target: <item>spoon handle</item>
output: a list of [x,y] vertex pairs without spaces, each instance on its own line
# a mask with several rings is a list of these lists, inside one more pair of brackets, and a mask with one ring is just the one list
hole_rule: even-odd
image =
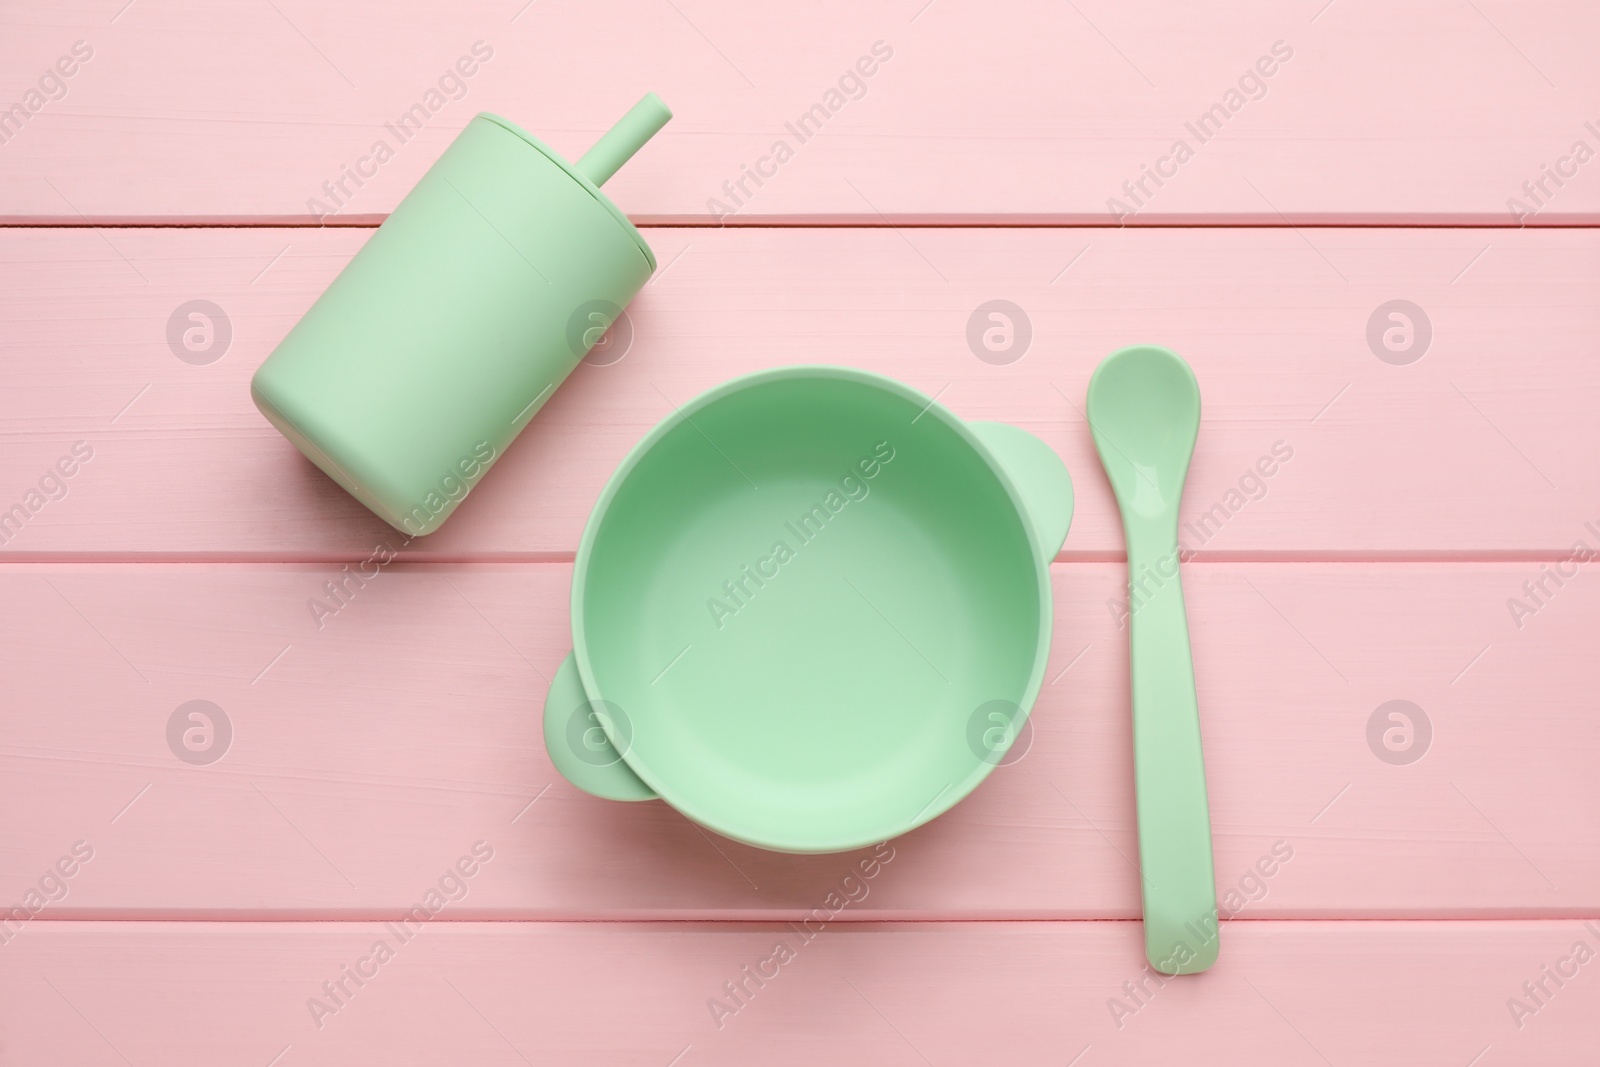
[[1165,974],[1197,973],[1214,964],[1218,954],[1218,926],[1209,813],[1191,650],[1178,559],[1176,532],[1164,523],[1129,524],[1129,622],[1134,751],[1146,953],[1151,966]]

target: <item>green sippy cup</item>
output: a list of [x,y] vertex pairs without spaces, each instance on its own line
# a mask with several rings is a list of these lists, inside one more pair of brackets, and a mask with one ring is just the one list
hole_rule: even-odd
[[656,259],[639,232],[598,188],[672,116],[654,93],[648,94],[573,165],[518,126],[486,112],[473,119],[258,369],[251,383],[252,398],[265,417],[326,474],[396,529],[411,535],[430,534],[443,523],[632,299],[655,269]]

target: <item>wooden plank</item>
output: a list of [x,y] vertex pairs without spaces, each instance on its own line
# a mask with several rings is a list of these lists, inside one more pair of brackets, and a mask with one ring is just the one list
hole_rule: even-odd
[[[573,159],[647,89],[661,92],[677,119],[613,184],[616,201],[642,220],[711,223],[786,220],[1023,220],[1110,224],[1127,208],[1130,222],[1429,220],[1517,225],[1510,199],[1522,198],[1534,224],[1596,220],[1600,186],[1571,155],[1576,141],[1600,147],[1594,108],[1600,77],[1585,48],[1599,27],[1594,7],[1577,0],[1518,6],[1509,0],[1417,0],[1380,6],[1243,0],[1220,7],[1172,3],[958,4],[830,2],[776,10],[717,0],[673,4],[469,2],[427,7],[292,2],[221,9],[196,0],[122,5],[76,1],[2,16],[0,103],[35,111],[0,144],[4,220],[52,221],[162,219],[311,221],[337,205],[339,220],[368,221],[386,214],[476,110],[505,113]],[[49,79],[77,41],[93,55],[60,83]],[[394,124],[420,104],[421,129],[400,137]],[[323,184],[344,181],[346,196],[330,197]],[[451,80],[459,60],[474,73]]]
[[[318,626],[308,606],[340,572],[334,565],[11,565],[0,569],[0,675],[0,901],[16,901],[80,839],[96,852],[48,915],[72,918],[393,918],[477,839],[495,847],[494,875],[459,910],[467,918],[798,918],[825,896],[859,856],[784,857],[709,838],[663,805],[603,802],[572,789],[550,767],[539,730],[545,680],[568,649],[566,565],[389,565]],[[1518,630],[1506,605],[1540,569],[1535,564],[1210,564],[1186,567],[1223,907],[1249,918],[1588,917],[1600,911],[1600,784],[1588,771],[1600,734],[1590,698],[1600,679],[1590,648],[1600,617],[1600,587],[1585,573],[1556,589]],[[943,818],[894,843],[899,856],[852,918],[1131,918],[1139,915],[1125,644],[1112,607],[1124,577],[1115,563],[1057,564],[1053,652],[1030,746]],[[198,766],[180,759],[168,725],[189,700],[212,701],[232,727],[218,761]],[[1413,763],[1386,762],[1381,731],[1407,724],[1378,711],[1391,700],[1412,701]]]
[[[790,925],[472,923],[439,918],[402,940],[382,924],[118,924],[35,922],[0,951],[0,994],[8,1054],[20,1063],[222,1062],[299,1064],[466,1063],[811,1064],[839,1059],[895,1065],[975,1063],[1041,1064],[1256,1063],[1582,1063],[1593,1053],[1600,924],[1576,922],[1235,923],[1224,929],[1220,963],[1205,975],[1159,983],[1143,974],[1139,925],[1127,922],[826,925],[805,940]],[[1515,1018],[1507,1002],[1531,1003],[1522,983],[1543,981],[1538,1008]],[[332,1000],[322,986],[344,980],[345,993]],[[724,984],[742,982],[748,993],[733,1001]],[[1551,981],[1540,969],[1560,967],[1569,977]],[[359,987],[342,967],[367,971]],[[374,951],[380,941],[391,949],[381,964]]]
[[[1104,354],[1128,342],[1162,341],[1190,359],[1201,381],[1206,414],[1185,501],[1186,544],[1205,559],[1558,558],[1600,521],[1600,471],[1588,413],[1600,407],[1599,312],[1594,301],[1600,236],[1591,231],[1361,230],[896,230],[891,229],[651,230],[664,269],[630,308],[636,340],[620,363],[579,369],[441,533],[409,547],[295,453],[249,403],[248,376],[362,243],[366,232],[277,230],[14,230],[1,242],[4,393],[0,395],[0,508],[18,501],[80,439],[95,451],[62,500],[46,504],[0,552],[18,558],[363,559],[381,539],[422,558],[569,559],[595,496],[627,448],[677,404],[735,374],[796,362],[850,363],[905,379],[965,417],[1010,420],[1037,433],[1062,453],[1077,482],[1078,509],[1064,559],[1118,558],[1121,530],[1081,412],[1089,374]],[[1009,366],[980,361],[965,339],[975,308],[995,298],[1019,304],[1032,325],[1031,347]],[[233,332],[229,348],[209,366],[184,362],[167,343],[168,319],[194,298],[220,304]],[[1396,298],[1420,304],[1432,334],[1423,356],[1407,366],[1383,361],[1368,344],[1369,320]]]

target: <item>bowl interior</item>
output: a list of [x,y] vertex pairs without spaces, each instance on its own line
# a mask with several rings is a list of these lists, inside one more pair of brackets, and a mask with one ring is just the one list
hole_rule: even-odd
[[1048,580],[1006,486],[950,416],[908,389],[860,374],[815,369],[756,377],[675,413],[614,483],[580,553],[575,608],[577,652],[596,692],[627,716],[628,764],[673,806],[729,837],[788,852],[835,851],[883,840],[939,813],[973,788],[993,764],[997,707],[1027,707],[1036,690],[1048,639]]

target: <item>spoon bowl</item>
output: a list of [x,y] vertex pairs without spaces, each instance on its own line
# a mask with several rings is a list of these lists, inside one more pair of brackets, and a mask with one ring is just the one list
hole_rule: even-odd
[[1158,346],[1137,346],[1120,350],[1102,362],[1091,378],[1087,400],[1088,418],[1103,463],[1121,507],[1152,516],[1177,509],[1198,432],[1200,413],[1200,396],[1197,382],[1190,366],[1174,353]]

